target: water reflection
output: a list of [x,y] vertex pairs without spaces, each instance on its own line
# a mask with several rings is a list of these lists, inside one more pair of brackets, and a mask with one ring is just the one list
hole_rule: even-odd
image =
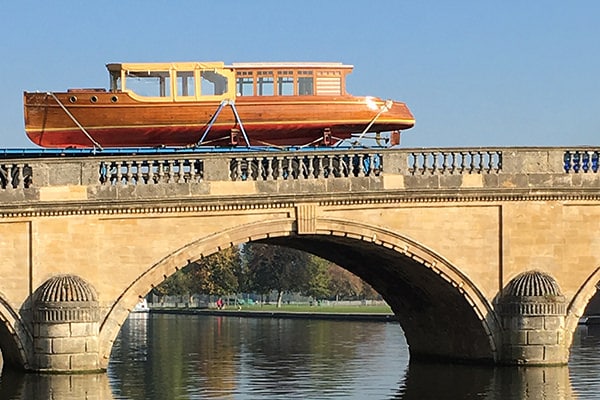
[[8,371],[3,371],[0,386],[0,398],[14,400],[78,400],[82,399],[95,400],[104,400],[113,399],[107,375],[105,373],[95,374],[61,375],[51,374],[30,374],[16,373]]
[[548,400],[571,399],[572,395],[569,378],[569,370],[567,366],[557,367],[484,367],[461,365],[442,365],[427,363],[411,363],[407,372],[403,387],[396,398],[405,400],[414,399],[496,399],[500,400],[513,399],[523,400],[527,399]]
[[4,371],[0,379],[0,398],[13,400],[128,399],[208,399],[212,398],[261,399],[317,398],[322,399],[511,399],[545,399],[597,398],[600,391],[600,327],[581,327],[576,335],[569,367],[527,368],[499,368],[408,362],[408,349],[401,330],[397,324],[353,322],[158,315],[145,319],[129,319],[124,325],[115,345],[107,374],[65,375],[18,374]]

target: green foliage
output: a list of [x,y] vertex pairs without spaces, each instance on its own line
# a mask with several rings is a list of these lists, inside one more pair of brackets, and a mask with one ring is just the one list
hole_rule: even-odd
[[177,295],[199,293],[222,296],[237,293],[252,293],[267,295],[273,291],[278,293],[278,302],[280,306],[283,293],[298,293],[318,299],[336,299],[340,300],[375,299],[379,296],[370,286],[354,275],[333,263],[305,252],[285,247],[255,243],[247,243],[242,248],[236,247],[228,248],[204,258],[190,263],[181,270],[169,277],[153,291],[158,295]]
[[236,247],[232,247],[211,255],[210,256],[188,264],[186,267],[167,278],[163,283],[154,290],[155,294],[162,295],[178,295],[186,293],[203,293],[213,295],[224,295],[238,292],[240,288],[239,279],[241,269],[241,261],[239,249]]

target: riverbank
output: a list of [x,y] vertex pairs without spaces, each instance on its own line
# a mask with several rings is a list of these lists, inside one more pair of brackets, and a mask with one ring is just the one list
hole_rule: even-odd
[[155,314],[178,314],[195,315],[218,316],[235,317],[258,318],[275,318],[298,319],[308,319],[347,320],[377,322],[397,322],[397,318],[393,313],[373,311],[374,312],[347,312],[346,309],[321,311],[289,310],[256,310],[244,309],[240,310],[234,309],[224,309],[226,310],[210,309],[178,308],[162,308],[154,309],[150,308],[150,313]]

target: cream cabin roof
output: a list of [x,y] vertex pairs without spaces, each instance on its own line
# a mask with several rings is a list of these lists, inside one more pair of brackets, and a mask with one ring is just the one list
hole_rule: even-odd
[[129,71],[155,71],[178,70],[190,70],[199,69],[203,70],[231,68],[232,69],[260,69],[271,68],[275,69],[288,68],[296,69],[301,68],[326,69],[352,69],[354,65],[349,65],[338,62],[256,62],[234,63],[230,65],[226,65],[222,62],[182,62],[160,63],[110,63],[106,65],[107,69],[112,72],[124,70]]

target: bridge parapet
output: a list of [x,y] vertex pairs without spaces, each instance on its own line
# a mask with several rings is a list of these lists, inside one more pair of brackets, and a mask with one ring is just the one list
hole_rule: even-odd
[[591,148],[458,148],[436,149],[338,149],[294,151],[200,153],[196,152],[167,154],[70,157],[4,160],[0,165],[0,199],[5,205],[36,201],[59,201],[148,199],[202,196],[292,195],[296,193],[312,193],[316,195],[354,192],[372,194],[399,191],[404,195],[424,197],[430,194],[465,195],[476,191],[522,193],[579,189],[583,191],[600,187],[599,150]]

